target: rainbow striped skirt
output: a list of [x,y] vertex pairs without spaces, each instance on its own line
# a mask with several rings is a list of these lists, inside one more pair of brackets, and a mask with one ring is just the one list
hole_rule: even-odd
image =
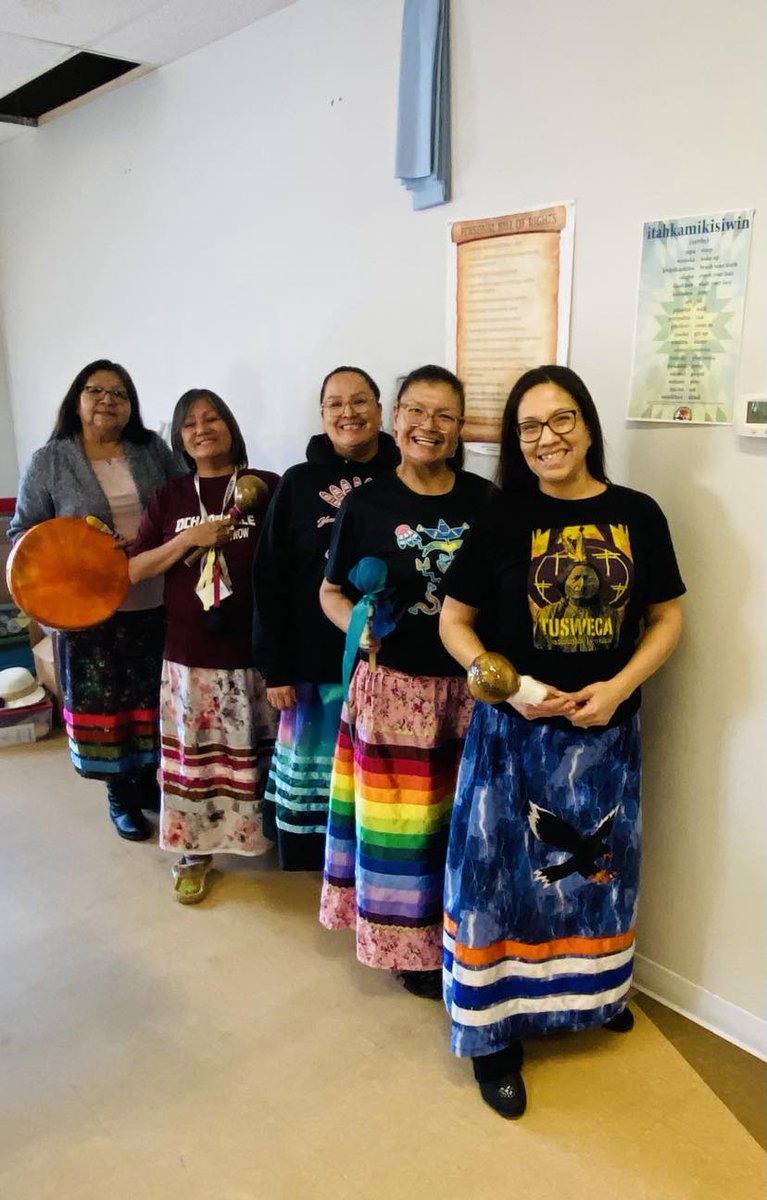
[[444,954],[445,1000],[452,1022],[452,1049],[457,1055],[476,1057],[495,1052],[517,1039],[556,1031],[601,1026],[625,1006],[632,976],[641,846],[639,717],[610,729],[561,729],[543,721],[528,722],[516,714],[477,703],[470,727],[459,777],[446,872]]
[[441,966],[441,915],[447,842],[459,760],[472,706],[463,678],[415,677],[381,666],[373,673],[365,661],[355,671],[348,705],[344,706],[334,760],[320,919],[327,928],[355,927],[358,959],[368,966],[387,969],[432,970]]
[[63,712],[72,760],[77,772],[87,778],[108,780],[157,767],[159,760],[159,697],[164,628],[164,609],[119,612],[98,626],[79,631],[59,632],[56,636],[57,657],[63,694]]

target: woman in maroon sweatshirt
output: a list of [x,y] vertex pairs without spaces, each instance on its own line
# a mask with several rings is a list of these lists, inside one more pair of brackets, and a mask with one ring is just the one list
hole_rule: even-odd
[[[161,847],[181,854],[173,869],[175,897],[183,904],[203,900],[212,853],[258,854],[268,847],[261,830],[260,807],[274,741],[276,719],[266,697],[264,682],[253,666],[251,643],[252,609],[250,574],[262,516],[247,514],[235,520],[228,515],[233,505],[235,485],[248,460],[244,440],[233,414],[219,396],[206,389],[192,389],[179,399],[172,419],[172,443],[194,472],[159,489],[151,501],[134,544],[130,566],[132,581],[163,574],[167,625],[161,689]],[[246,473],[260,476],[271,494],[279,477],[248,468]],[[196,546],[207,551],[191,566],[185,560]]]

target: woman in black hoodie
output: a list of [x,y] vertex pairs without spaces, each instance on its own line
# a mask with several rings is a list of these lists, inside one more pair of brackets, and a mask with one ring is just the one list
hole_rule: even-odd
[[319,395],[324,433],[310,439],[305,462],[292,467],[284,474],[269,509],[254,562],[254,661],[266,681],[268,699],[281,714],[278,738],[266,792],[263,832],[277,841],[282,868],[289,870],[321,870],[323,866],[331,766],[342,706],[341,670],[344,636],[324,616],[318,599],[335,517],[348,493],[397,465],[400,457],[392,438],[381,430],[380,388],[365,370],[342,365],[327,374]]

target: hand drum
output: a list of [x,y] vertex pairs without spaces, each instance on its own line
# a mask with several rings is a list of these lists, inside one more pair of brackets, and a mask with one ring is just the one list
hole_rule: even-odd
[[7,582],[14,600],[21,610],[41,623],[62,630],[82,629],[99,623],[112,616],[124,600],[129,588],[128,563],[126,553],[116,545],[112,535],[92,527],[85,518],[59,517],[41,523],[27,531],[14,546],[7,563]]

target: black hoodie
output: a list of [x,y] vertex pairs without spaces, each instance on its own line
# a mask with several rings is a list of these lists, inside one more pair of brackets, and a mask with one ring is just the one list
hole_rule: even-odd
[[335,518],[346,494],[399,464],[399,453],[391,435],[380,433],[378,454],[364,464],[337,455],[327,434],[312,436],[306,449],[307,461],[289,468],[282,477],[268,510],[254,561],[254,661],[270,688],[302,681],[329,683],[340,682],[344,636],[324,615],[318,601]]

